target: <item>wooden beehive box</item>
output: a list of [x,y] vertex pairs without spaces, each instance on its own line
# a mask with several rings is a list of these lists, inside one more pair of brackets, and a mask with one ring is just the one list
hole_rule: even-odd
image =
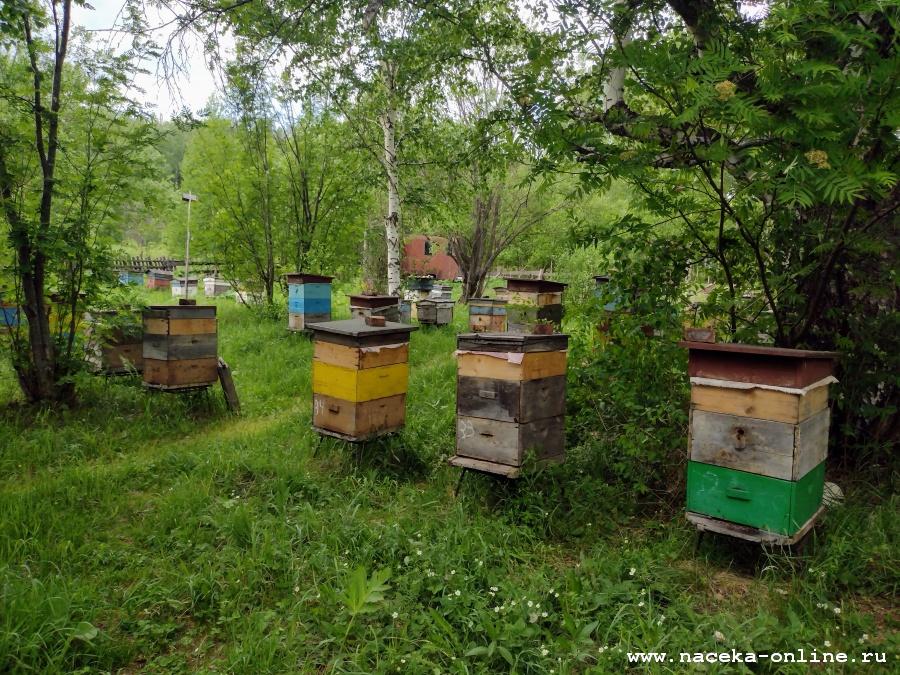
[[722,343],[681,342],[689,351],[689,373],[691,377],[691,402],[687,491],[687,516],[699,529],[717,531],[756,542],[790,544],[800,539],[813,526],[821,511],[830,414],[827,395],[837,353]]
[[231,287],[229,283],[223,279],[215,277],[204,277],[204,295],[207,297],[217,297],[225,295],[231,292]]
[[507,284],[507,324],[509,332],[529,334],[536,324],[549,322],[555,325],[556,329],[560,328],[563,315],[562,293],[568,284],[540,279],[528,279],[505,277]]
[[384,326],[369,326],[363,318],[308,325],[314,340],[313,375],[313,427],[317,432],[355,442],[363,441],[401,429],[405,423],[405,403],[408,379],[408,358],[410,334],[416,327],[387,321]]
[[469,312],[469,329],[473,332],[494,332],[499,333],[506,332],[507,326],[507,309],[505,300],[488,298],[470,298],[468,302]]
[[560,462],[564,460],[565,430],[566,354],[568,335],[534,335],[499,333],[470,333],[458,336],[457,421],[456,455],[449,461],[454,466],[513,477],[518,476],[528,452],[533,450],[539,462]]
[[[116,329],[103,331],[99,327],[106,317],[115,316],[119,312],[108,310],[86,312],[85,319],[87,324],[85,332],[85,360],[94,372],[112,375],[126,374],[143,371],[143,336],[135,330]],[[141,319],[140,313],[136,311],[132,315],[135,320]]]
[[331,320],[331,284],[334,277],[321,275],[307,274],[298,272],[285,275],[288,286],[288,329],[295,331],[305,331],[309,323],[327,322]]
[[[171,293],[173,298],[196,298],[198,290],[198,279],[192,277],[186,280],[182,277],[177,278],[173,278],[171,282]],[[187,286],[187,294],[185,297],[185,283]]]
[[218,379],[217,368],[217,323],[215,306],[180,305],[176,306],[152,306],[143,311],[143,339],[144,383],[147,387],[165,390],[182,390],[210,386]]
[[364,318],[370,316],[381,316],[390,322],[399,322],[400,318],[400,297],[391,295],[369,295],[361,294],[359,295],[349,295],[351,316],[353,318]]
[[170,288],[172,283],[173,275],[172,271],[155,269],[148,272],[147,275],[146,287],[151,289],[164,288]]
[[451,300],[437,300],[425,299],[416,303],[417,318],[420,324],[440,326],[452,324],[453,319],[454,302]]
[[125,285],[133,285],[144,286],[144,276],[143,272],[137,271],[123,271],[119,273],[119,283]]
[[0,304],[0,332],[5,332],[10,330],[19,326],[21,319],[20,309],[17,305],[2,303],[4,304]]

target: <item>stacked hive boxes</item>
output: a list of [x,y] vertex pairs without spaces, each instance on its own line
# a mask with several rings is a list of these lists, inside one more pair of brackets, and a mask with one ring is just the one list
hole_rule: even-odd
[[231,286],[227,281],[214,277],[206,277],[204,280],[204,295],[207,297],[216,297],[224,295],[231,291]]
[[326,322],[331,321],[331,284],[333,277],[300,273],[286,274],[288,289],[288,329],[295,331],[304,331],[309,323]]
[[562,461],[564,457],[564,429],[567,335],[523,335],[496,333],[471,333],[458,336],[457,425],[457,453],[449,462],[455,466],[513,477],[518,476],[528,451],[534,451],[538,461]]
[[400,319],[400,297],[391,295],[350,295],[350,309],[352,318],[365,318],[369,316],[380,316],[391,322],[398,322]]
[[172,271],[156,269],[158,270],[150,270],[147,274],[147,278],[146,287],[151,289],[162,288],[170,288],[172,283],[173,275]]
[[[85,333],[85,359],[94,372],[112,375],[143,371],[143,337],[139,332],[131,329],[129,323],[123,323],[122,327],[103,330],[104,321],[109,320],[114,321],[119,312],[110,310],[102,310],[85,313],[86,328]],[[140,313],[134,312],[136,320],[140,318]]]
[[417,316],[419,323],[427,325],[443,326],[452,323],[454,303],[452,300],[440,300],[427,299],[416,302]]
[[552,323],[559,329],[563,316],[562,293],[568,284],[545,280],[506,277],[507,285],[507,299],[508,331],[518,333],[531,333],[537,323]]
[[829,427],[828,384],[836,380],[832,377],[834,353],[732,344],[681,342],[689,351],[689,372],[692,384],[687,489],[687,517],[701,529],[721,532],[756,541],[793,544],[811,528],[821,509]]
[[468,300],[469,312],[469,329],[473,332],[505,332],[507,328],[507,312],[505,300],[486,298],[472,298]]
[[144,277],[143,272],[133,271],[123,271],[119,273],[119,282],[124,285],[133,285],[144,286]]
[[152,306],[143,311],[143,347],[144,383],[147,387],[166,390],[190,389],[212,385],[218,378],[216,306],[185,306]]
[[354,319],[309,325],[314,341],[313,380],[313,427],[317,432],[356,442],[399,430],[405,424],[405,402],[408,379],[408,355],[410,334],[416,327],[387,321],[383,326],[369,326],[364,319]]
[[[171,291],[172,297],[179,298],[196,298],[198,290],[198,279],[193,277],[186,280],[182,277],[178,278],[173,278],[171,282]],[[187,285],[187,293],[185,296],[185,285]]]

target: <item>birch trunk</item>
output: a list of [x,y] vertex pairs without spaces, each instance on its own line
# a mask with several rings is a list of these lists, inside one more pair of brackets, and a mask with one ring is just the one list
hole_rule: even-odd
[[396,117],[396,110],[390,109],[382,117],[382,124],[384,135],[384,163],[387,180],[388,196],[385,223],[387,258],[387,282],[388,294],[399,294],[401,283],[400,254],[400,234],[399,230],[400,210],[400,201],[398,181],[395,133]]

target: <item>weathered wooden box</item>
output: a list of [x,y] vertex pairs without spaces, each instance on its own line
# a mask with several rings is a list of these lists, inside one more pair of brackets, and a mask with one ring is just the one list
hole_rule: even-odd
[[166,270],[155,269],[147,272],[146,287],[150,289],[165,288],[170,288],[173,280],[173,272]]
[[321,275],[307,274],[298,272],[285,275],[288,286],[288,329],[295,331],[304,331],[309,323],[330,322],[332,313],[331,304],[331,284],[333,277]]
[[555,325],[556,329],[560,328],[563,316],[562,294],[568,284],[540,279],[526,279],[511,277],[504,277],[507,283],[507,324],[509,332],[530,334],[536,324],[549,322]]
[[[173,298],[196,298],[198,291],[198,279],[192,278],[186,280],[183,278],[173,278],[171,284],[171,293]],[[187,287],[187,293],[185,296],[185,284]]]
[[408,358],[410,334],[416,327],[387,321],[384,326],[369,326],[363,318],[340,321],[309,324],[314,340],[313,375],[313,427],[317,432],[357,442],[399,430],[405,424],[405,402],[408,380]]
[[216,306],[179,305],[175,306],[152,306],[143,311],[143,325],[144,333],[142,354],[144,361],[144,383],[146,387],[168,390],[187,389],[210,386],[218,379],[217,329]]
[[416,304],[417,317],[420,324],[441,326],[451,324],[453,320],[454,301],[450,300],[435,300],[428,299],[418,301]]
[[400,319],[400,297],[391,295],[349,295],[351,317],[363,319],[369,316],[382,316],[389,322],[399,323]]
[[688,518],[699,527],[762,542],[794,543],[812,527],[821,509],[829,425],[828,390],[837,353],[718,343],[681,342],[689,351],[689,373],[692,377],[687,494]]
[[514,477],[519,475],[528,452],[533,451],[540,462],[559,462],[564,460],[565,435],[566,352],[568,335],[532,335],[501,333],[470,333],[458,336],[457,419],[456,455],[449,462],[455,466]]
[[469,329],[473,332],[495,332],[499,333],[506,332],[507,324],[506,300],[487,298],[470,298],[468,302],[469,314]]
[[223,279],[215,277],[204,277],[204,295],[207,297],[217,297],[225,295],[232,291],[231,285]]
[[137,271],[121,271],[118,276],[120,284],[127,285],[131,285],[144,286],[144,276],[143,272]]
[[[85,332],[85,360],[93,372],[114,375],[143,372],[143,338],[139,331],[121,329],[103,331],[99,327],[106,317],[114,316],[119,312],[113,311],[92,311],[85,314],[86,327]],[[140,313],[136,311],[133,315],[135,322],[141,319]]]

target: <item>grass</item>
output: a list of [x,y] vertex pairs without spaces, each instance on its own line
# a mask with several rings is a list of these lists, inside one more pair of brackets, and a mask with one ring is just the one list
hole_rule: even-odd
[[[339,672],[478,673],[683,672],[676,653],[737,650],[761,652],[806,650],[886,653],[887,664],[867,666],[866,672],[896,671],[898,499],[864,485],[846,484],[847,502],[829,513],[803,559],[716,537],[694,550],[695,536],[678,511],[637,509],[628,485],[608,481],[585,448],[572,447],[565,465],[533,474],[513,485],[478,475],[468,480],[459,499],[452,494],[459,473],[444,464],[454,445],[455,328],[423,329],[413,334],[407,426],[401,435],[356,449],[329,438],[317,445],[310,427],[310,342],[285,330],[285,320],[263,319],[229,301],[220,301],[220,353],[231,366],[244,411],[239,418],[226,413],[218,392],[191,397],[147,394],[134,379],[82,378],[78,408],[38,411],[10,402],[0,416],[0,672]],[[627,651],[672,651],[676,663],[628,666]],[[762,672],[808,672],[809,664],[763,665]],[[0,381],[12,400],[15,382],[5,370]],[[717,672],[742,672],[743,665],[705,666]],[[824,666],[826,672],[854,672],[849,664]]]

